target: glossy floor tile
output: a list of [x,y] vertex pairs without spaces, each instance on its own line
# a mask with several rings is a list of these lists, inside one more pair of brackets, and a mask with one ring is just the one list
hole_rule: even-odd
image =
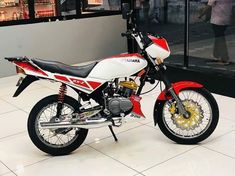
[[0,163],[0,175],[1,175],[11,172],[4,164],[2,164],[1,160]]
[[211,149],[218,152],[229,156],[234,158],[235,160],[235,130],[223,136],[208,143],[205,143],[203,146],[207,147],[205,148]]
[[93,149],[88,146],[83,146],[75,152],[68,156],[54,157],[44,161],[38,163],[31,166],[26,167],[20,170],[16,170],[15,173],[20,176],[24,176],[35,175],[39,176],[52,175],[68,175],[75,176],[79,175],[83,176],[84,175],[88,176],[109,175],[118,176],[122,175],[131,176],[138,173],[132,169],[127,167],[119,162]]
[[[113,127],[119,141],[115,142],[108,128],[107,127],[93,130],[90,130],[84,144],[70,155],[58,157],[53,157],[42,152],[34,146],[28,136],[26,127],[27,123],[28,114],[35,103],[44,97],[58,92],[60,84],[52,83],[47,81],[37,82],[31,85],[17,98],[12,98],[12,95],[16,89],[15,84],[18,79],[18,75],[0,79],[0,176],[14,176],[12,175],[27,176],[63,175],[100,176],[118,175],[127,176],[154,176],[158,175],[191,176],[218,176],[223,175],[230,176],[234,176],[235,156],[235,116],[234,118],[235,111],[234,107],[235,103],[235,99],[214,94],[220,109],[220,121],[215,131],[209,138],[197,145],[182,145],[176,144],[168,139],[160,130],[158,126],[154,127],[153,120],[153,107],[160,91],[159,87],[152,92],[143,95],[142,104],[143,113],[145,114],[146,120],[129,123],[125,124],[119,128]],[[68,94],[76,99],[78,95],[72,90],[68,88]],[[144,90],[145,92],[152,89],[154,85],[147,84]]]
[[[14,94],[18,87],[16,85],[19,79],[20,78],[16,75],[17,76],[13,76],[8,79],[10,79],[9,81],[5,80],[0,82],[0,97],[4,96],[8,95],[6,96],[12,97]],[[33,83],[28,87],[25,89],[29,90],[33,90],[38,89],[45,87],[42,85],[36,83],[38,83],[37,81]],[[2,79],[1,77],[0,81]]]
[[[28,114],[23,111],[19,110],[18,110],[3,114],[0,115],[0,139],[9,136],[13,136],[11,135],[17,134],[21,132],[26,131]],[[0,159],[1,161],[1,157]]]
[[17,108],[17,107],[14,106],[10,104],[3,100],[2,101],[0,97],[0,108],[1,106],[0,111],[0,115],[4,113],[10,112],[18,109]]
[[16,176],[16,174],[12,172],[10,173],[4,174],[4,176]]
[[160,164],[157,164],[156,166],[149,169],[142,173],[146,176],[154,176],[159,175],[170,176],[174,175],[175,176],[218,176],[224,175],[229,176],[234,176],[234,172],[235,160],[231,158],[204,148],[202,147],[198,147],[185,153]]
[[0,140],[0,159],[6,166],[12,170],[18,170],[25,167],[25,166],[34,164],[43,160],[50,158],[51,156],[48,155],[38,150],[33,144],[30,140],[26,132],[25,133],[13,136]]
[[[102,139],[109,138],[113,139],[112,135],[108,127],[103,127],[105,128],[99,128],[91,130],[90,130],[86,139],[85,142],[87,144],[95,142],[96,143],[100,143]],[[142,124],[137,122],[133,122],[131,123],[127,123],[120,127],[113,127],[115,134],[118,134],[123,133],[138,127],[142,125]]]
[[119,139],[119,143],[116,143],[110,138],[103,140],[99,143],[92,143],[91,146],[97,150],[101,151],[105,154],[122,162],[130,167],[135,169],[140,172],[156,164],[169,159],[181,153],[183,153],[192,148],[196,146],[192,145],[177,145],[169,140],[164,136],[162,134],[159,130],[154,129],[144,125],[134,129],[118,135]]
[[226,97],[219,95],[214,95],[217,101],[220,111],[220,115],[225,118],[235,121],[234,114],[235,114],[235,110],[234,106],[235,104],[235,100],[234,98]]
[[26,90],[21,93],[18,97],[13,98],[12,96],[6,95],[2,96],[1,99],[2,99],[16,107],[21,108],[19,109],[24,109],[26,107],[33,107],[38,101],[47,96],[50,95],[57,93],[56,91],[46,88],[39,88],[41,89],[30,90]]

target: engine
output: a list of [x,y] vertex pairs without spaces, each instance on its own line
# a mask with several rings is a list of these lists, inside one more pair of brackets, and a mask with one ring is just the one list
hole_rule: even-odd
[[131,95],[135,94],[135,90],[136,92],[138,85],[134,82],[135,81],[130,79],[129,81],[122,81],[119,83],[119,87],[117,91],[116,89],[116,93],[119,94],[115,96],[114,93],[110,93],[115,91],[110,90],[111,88],[110,86],[109,93],[109,97],[107,103],[107,108],[113,116],[120,116],[121,113],[123,113],[126,115],[130,113],[133,107],[133,105],[129,98]]
[[111,98],[108,102],[108,108],[112,115],[119,116],[121,113],[128,114],[130,110],[131,110],[133,106],[131,101],[129,99],[122,97],[113,97],[115,98]]
[[129,97],[133,94],[134,94],[138,87],[138,86],[135,82],[135,81],[131,79],[130,81],[122,81],[119,83],[120,87],[119,90],[119,94],[125,97]]

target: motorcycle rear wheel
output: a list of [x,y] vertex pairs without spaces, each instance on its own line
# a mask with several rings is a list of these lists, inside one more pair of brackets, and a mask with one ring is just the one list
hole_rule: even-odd
[[189,112],[190,116],[188,119],[178,114],[176,102],[171,102],[168,100],[166,101],[156,102],[154,110],[154,115],[157,120],[158,126],[165,136],[179,144],[195,144],[204,140],[210,136],[213,132],[218,124],[219,116],[219,110],[216,101],[209,91],[204,88],[188,88],[181,90],[179,96],[187,112]]
[[[29,115],[27,127],[28,127],[28,133],[30,138],[37,148],[44,152],[54,156],[66,155],[77,149],[85,140],[88,133],[87,129],[62,129],[62,131],[58,131],[57,129],[49,130],[51,129],[40,129],[39,122],[48,122],[53,120],[56,116],[56,110],[58,98],[58,95],[52,95],[47,97],[46,97],[41,100],[34,106]],[[74,112],[74,110],[78,108],[78,102],[74,99],[66,95],[64,100],[64,104],[61,115],[63,115]],[[69,132],[62,132],[67,130]]]

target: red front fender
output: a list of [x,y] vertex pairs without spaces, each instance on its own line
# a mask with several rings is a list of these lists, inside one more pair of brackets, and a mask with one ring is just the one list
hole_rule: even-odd
[[[204,86],[196,82],[186,81],[181,81],[179,82],[173,83],[173,85],[172,86],[177,95],[178,95],[181,90],[187,88],[200,88]],[[166,100],[170,98],[172,97],[166,96],[166,90],[163,90],[158,97],[157,100]]]

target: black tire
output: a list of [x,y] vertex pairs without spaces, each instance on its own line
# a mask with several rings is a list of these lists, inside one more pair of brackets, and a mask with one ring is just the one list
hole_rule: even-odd
[[[46,97],[41,100],[34,106],[29,115],[27,127],[28,127],[28,133],[30,138],[37,148],[44,152],[54,156],[65,155],[70,153],[75,150],[83,143],[86,138],[88,131],[87,129],[80,129],[76,131],[74,129],[74,136],[71,141],[73,142],[68,142],[68,144],[63,146],[64,145],[51,144],[43,138],[43,134],[41,137],[40,132],[41,131],[37,128],[38,122],[39,114],[43,114],[40,112],[49,105],[53,105],[56,106],[57,104],[58,99],[58,95],[52,95],[47,97]],[[71,107],[71,111],[77,109],[77,106],[79,106],[78,101],[68,96],[65,96],[64,103],[65,106],[63,108],[67,107]],[[62,135],[64,134],[59,134]]]
[[[184,136],[178,132],[174,131],[174,128],[177,127],[176,123],[173,123],[173,119],[172,117],[172,122],[171,122],[167,121],[163,115],[164,107],[167,106],[167,101],[163,101],[157,102],[155,104],[154,112],[154,116],[157,122],[160,129],[163,133],[166,136],[177,143],[182,144],[195,144],[204,140],[210,136],[212,134],[216,127],[218,123],[219,117],[219,110],[216,101],[209,91],[208,91],[204,88],[188,88],[180,91],[190,91],[195,92],[200,95],[206,99],[208,103],[208,107],[210,107],[211,113],[211,118],[208,122],[207,126],[201,132],[194,136],[192,135],[186,135]],[[205,110],[205,112],[201,111],[203,112],[203,119],[204,117],[205,119],[204,115],[206,115]],[[172,123],[172,128],[167,124]],[[179,131],[181,130],[183,134],[183,130],[179,127]],[[196,129],[192,129],[190,132],[192,132],[194,131],[191,131]],[[189,133],[188,130],[185,134]],[[173,128],[174,124],[176,126]]]

